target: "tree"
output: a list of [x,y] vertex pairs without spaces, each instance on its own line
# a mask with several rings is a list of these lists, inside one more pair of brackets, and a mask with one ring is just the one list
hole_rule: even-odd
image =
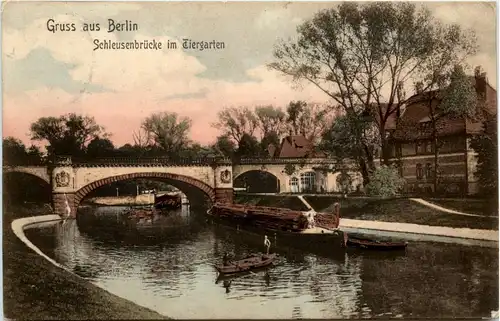
[[262,156],[263,155],[269,157],[274,156],[269,154],[269,146],[272,145],[276,147],[277,149],[280,145],[280,140],[279,136],[276,132],[272,131],[269,131],[262,139],[260,143]]
[[[469,54],[475,49],[475,40],[471,33],[464,32],[456,25],[442,27],[432,16],[427,9],[416,10],[416,4],[405,2],[378,2],[363,4],[345,2],[336,8],[321,11],[298,27],[298,40],[278,43],[274,52],[275,61],[268,66],[286,75],[296,82],[306,81],[316,86],[332,99],[344,113],[351,115],[361,115],[360,111],[367,110],[374,115],[378,128],[384,163],[389,164],[389,147],[385,129],[388,118],[395,113],[399,113],[400,108],[407,100],[404,93],[404,88],[411,79],[419,79],[429,74],[427,61],[446,48],[451,52]],[[367,148],[364,157],[366,162],[373,171],[373,157]],[[453,61],[448,61],[448,65],[454,65]]]
[[480,191],[481,194],[496,199],[498,191],[498,151],[497,128],[497,120],[496,116],[494,116],[486,122],[484,124],[483,130],[480,135],[474,136],[471,140],[471,146],[477,154],[477,166],[475,174],[479,181]]
[[197,143],[195,143],[188,146],[183,147],[183,149],[179,152],[179,156],[183,158],[191,158],[191,159],[207,157],[211,157],[215,156],[215,150],[210,146],[203,146]]
[[142,127],[137,131],[134,131],[133,134],[134,145],[142,148],[146,149],[152,145],[153,143],[151,135],[151,133],[147,131]]
[[356,114],[346,114],[336,118],[328,130],[324,132],[321,142],[319,146],[321,150],[334,155],[334,157],[338,159],[340,163],[351,159],[357,162],[365,185],[369,183],[369,177],[370,173],[369,166],[365,158],[366,155],[374,155],[378,142],[379,137],[377,132],[373,127],[373,123]]
[[56,154],[63,155],[70,155],[75,156],[84,154],[86,146],[90,141],[96,138],[104,138],[108,136],[103,127],[97,124],[94,117],[79,115],[73,113],[57,117],[43,117],[31,124],[30,128],[32,140],[41,141],[48,141],[49,145],[46,146],[49,157]]
[[107,157],[115,155],[115,148],[113,144],[109,139],[95,138],[88,144],[86,153],[88,157],[94,158],[103,157]]
[[170,157],[175,157],[181,151],[183,146],[187,146],[190,142],[188,136],[191,126],[191,120],[186,117],[180,117],[176,112],[159,112],[151,115],[144,120],[141,127],[149,138],[150,137],[154,146],[159,147]]
[[322,134],[331,124],[331,107],[327,105],[323,106],[316,104],[308,104],[303,101],[291,101],[287,107],[287,117],[286,119],[289,131],[292,135],[301,135],[310,141],[314,142],[318,141]]
[[[418,82],[416,85],[417,96],[422,96],[428,111],[428,121],[431,126],[431,137],[434,154],[434,168],[433,179],[434,191],[438,190],[440,174],[439,163],[439,153],[441,145],[439,138],[439,134],[442,130],[448,124],[450,120],[458,118],[465,119],[470,119],[475,117],[478,109],[478,98],[474,84],[469,76],[466,75],[461,65],[455,65],[452,70],[443,70],[439,75],[434,67],[435,72],[426,79],[428,83]],[[431,89],[426,92],[418,92],[424,87]],[[425,132],[425,127],[420,131]],[[447,56],[449,55],[443,52],[443,55]]]
[[344,194],[348,194],[352,189],[353,178],[346,172],[348,171],[342,170],[337,177],[336,181],[340,191]]
[[235,152],[236,148],[236,144],[226,135],[222,135],[217,137],[216,141],[213,148],[216,153],[217,154],[224,157],[231,158],[232,158]]
[[247,158],[256,157],[260,156],[261,148],[260,150],[260,145],[258,141],[255,137],[245,133],[241,138],[235,155],[241,158]]
[[286,122],[286,115],[280,107],[276,108],[272,106],[260,106],[255,108],[255,113],[257,120],[257,125],[261,132],[262,138],[263,139],[268,136],[272,133],[279,137],[286,132],[287,127]]
[[44,160],[44,156],[38,147],[33,145],[28,148],[22,143],[22,141],[13,137],[8,137],[3,139],[3,159],[5,164],[11,164],[15,165],[26,164],[42,164]]
[[393,166],[382,165],[375,170],[370,178],[370,182],[366,186],[367,193],[372,196],[389,197],[397,195],[403,187],[405,183],[405,181],[399,174],[397,169]]
[[258,126],[258,119],[252,110],[247,107],[242,107],[238,108],[234,107],[228,107],[230,108],[225,108],[218,113],[218,121],[212,125],[213,127],[223,131],[224,135],[231,138],[238,144],[239,144],[245,134],[253,137]]

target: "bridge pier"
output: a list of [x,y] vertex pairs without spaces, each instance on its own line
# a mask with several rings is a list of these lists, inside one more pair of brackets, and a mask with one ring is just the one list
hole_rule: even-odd
[[75,219],[76,215],[76,208],[74,203],[75,197],[75,193],[55,193],[55,191],[52,195],[52,199],[54,211],[55,214],[59,215],[64,218],[66,218],[68,214],[67,212],[66,205],[66,198],[71,211],[70,217]]
[[233,197],[234,193],[233,188],[216,188],[215,191],[215,197],[214,201],[217,203],[225,203],[232,204],[233,202]]

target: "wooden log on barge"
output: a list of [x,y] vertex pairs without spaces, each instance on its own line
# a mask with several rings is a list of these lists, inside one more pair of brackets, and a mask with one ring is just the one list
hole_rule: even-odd
[[[279,208],[259,206],[251,206],[239,204],[215,204],[210,211],[211,215],[221,219],[237,221],[242,224],[265,226],[270,229],[299,232],[308,229],[308,224],[307,217],[310,213],[283,208]],[[337,203],[336,208],[336,212],[331,214],[327,213],[314,213],[315,226],[326,229],[336,229],[339,225],[339,206]]]

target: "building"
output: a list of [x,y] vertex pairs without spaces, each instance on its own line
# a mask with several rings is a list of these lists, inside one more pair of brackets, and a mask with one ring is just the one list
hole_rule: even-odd
[[[291,175],[283,173],[280,178],[287,181],[286,191],[294,193],[331,193],[340,192],[339,183],[336,181],[340,173],[328,171],[324,166],[318,164],[311,167],[296,168]],[[322,159],[328,157],[325,152],[317,151],[313,143],[301,135],[291,135],[282,139],[280,146],[269,145],[268,150],[270,157],[283,159],[292,158]],[[352,190],[356,190],[362,183],[362,179],[359,173],[349,173],[352,179]]]
[[276,146],[271,143],[268,147],[269,156],[273,158],[321,158],[326,157],[326,153],[315,151],[315,147],[313,143],[307,139],[302,135],[291,135],[282,139],[280,146]]
[[[457,119],[449,116],[441,116],[437,122],[439,151],[438,162],[438,193],[449,194],[476,194],[478,190],[477,179],[474,175],[477,163],[475,152],[470,146],[471,137],[481,132],[484,123],[495,116],[497,111],[497,92],[488,82],[485,73],[477,74],[471,79],[478,95],[479,102],[474,119],[462,117]],[[391,161],[398,163],[401,175],[407,180],[407,192],[411,193],[434,192],[434,143],[432,139],[432,125],[430,119],[429,104],[431,100],[428,92],[415,95],[408,100],[406,106],[402,106],[397,122],[395,112],[388,121],[386,127],[391,147]],[[431,105],[435,113],[439,115],[439,93],[433,98]]]

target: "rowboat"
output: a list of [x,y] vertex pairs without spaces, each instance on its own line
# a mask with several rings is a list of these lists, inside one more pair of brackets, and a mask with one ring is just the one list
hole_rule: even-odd
[[348,237],[346,244],[349,247],[355,247],[364,249],[377,250],[403,250],[407,248],[408,242],[400,242],[382,241],[367,239]]
[[218,265],[214,265],[218,272],[225,275],[247,272],[251,270],[266,267],[272,264],[276,258],[276,253],[270,254],[252,255],[248,257],[241,260],[227,262],[227,264]]

